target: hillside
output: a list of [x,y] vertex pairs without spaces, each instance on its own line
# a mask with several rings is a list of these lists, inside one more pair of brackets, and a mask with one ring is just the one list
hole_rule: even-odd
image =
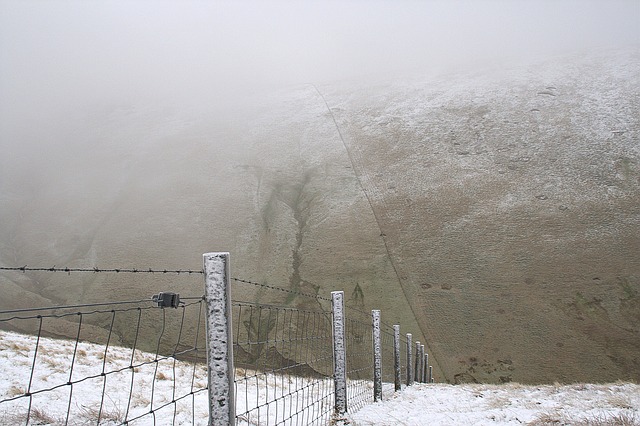
[[[384,81],[300,86],[241,102],[229,102],[229,108],[197,111],[155,103],[101,105],[91,110],[58,112],[32,126],[15,126],[5,132],[17,148],[0,160],[0,265],[166,268],[200,268],[202,252],[231,251],[233,276],[324,295],[333,290],[345,290],[349,303],[362,309],[383,308],[383,322],[397,323],[429,345],[437,380],[452,382],[597,382],[640,379],[640,116],[640,51],[630,49],[546,58],[538,62]],[[0,309],[145,297],[163,290],[187,295],[202,294],[201,282],[162,276],[138,277],[96,274],[1,273]],[[256,290],[237,287],[233,296],[272,302]],[[283,302],[301,306],[310,302],[299,298]]]

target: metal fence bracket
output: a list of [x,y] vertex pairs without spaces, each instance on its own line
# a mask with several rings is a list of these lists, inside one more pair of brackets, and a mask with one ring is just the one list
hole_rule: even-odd
[[174,293],[170,292],[163,292],[152,296],[152,301],[159,307],[165,308],[166,307],[178,308],[180,303],[180,299],[179,294]]

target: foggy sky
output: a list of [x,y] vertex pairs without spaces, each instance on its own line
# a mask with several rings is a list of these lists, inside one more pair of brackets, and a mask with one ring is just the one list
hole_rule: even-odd
[[287,2],[211,1],[72,1],[0,0],[0,137],[7,138],[5,130],[56,111],[70,111],[90,105],[113,102],[134,103],[138,101],[170,99],[195,105],[223,105],[240,95],[277,86],[327,82],[372,77],[391,78],[404,72],[427,72],[451,67],[603,46],[619,46],[640,43],[640,0],[616,1],[505,1],[323,1]]

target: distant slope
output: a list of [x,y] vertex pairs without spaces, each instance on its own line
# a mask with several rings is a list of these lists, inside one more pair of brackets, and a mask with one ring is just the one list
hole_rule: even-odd
[[483,70],[476,73],[462,73],[437,80],[381,86],[368,93],[347,90],[327,98],[341,107],[338,113],[366,189],[382,225],[384,237],[429,344],[450,381],[537,381],[640,379],[640,256],[640,59],[638,51],[623,51],[557,58],[527,68]]
[[[349,304],[363,310],[383,308],[383,321],[397,324],[427,344],[435,360],[436,377],[450,381],[526,382],[640,380],[640,135],[640,53],[634,49],[549,58],[546,62],[389,82],[323,85],[306,86],[284,91],[226,111],[194,111],[155,105],[111,105],[80,113],[64,121],[12,129],[11,135],[22,149],[0,159],[0,262],[4,265],[200,268],[201,254],[212,250],[231,251],[233,276],[327,296],[331,290],[345,290]],[[2,273],[0,284],[7,297],[0,298],[0,308],[145,297],[163,290],[198,296],[203,284],[195,277],[80,275]],[[256,288],[234,286],[234,297],[301,306],[317,303],[302,297],[277,299]]]

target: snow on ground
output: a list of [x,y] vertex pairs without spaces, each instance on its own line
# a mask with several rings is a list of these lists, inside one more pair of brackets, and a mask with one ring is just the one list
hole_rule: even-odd
[[[29,398],[23,396],[28,388],[33,394],[30,424],[47,425],[64,424],[69,410],[69,425],[95,424],[102,401],[101,424],[112,425],[141,416],[131,425],[206,425],[208,420],[205,366],[167,359],[154,362],[155,355],[112,346],[105,352],[104,346],[81,342],[75,348],[75,342],[40,338],[36,360],[34,364],[36,337],[0,331],[0,425],[24,424]],[[626,383],[606,385],[585,384],[526,386],[517,384],[491,385],[472,384],[468,385],[416,384],[394,394],[388,391],[383,402],[371,404],[335,423],[354,426],[377,425],[511,425],[521,424],[544,425],[640,425],[640,385]],[[261,418],[239,419],[239,424],[304,424],[327,407],[315,407],[305,414],[295,415],[292,409],[317,400],[309,391],[289,393],[292,382],[301,388],[322,387],[320,395],[326,395],[326,379],[310,386],[307,379],[258,375],[253,383],[250,379],[236,385],[238,412],[263,404],[266,397],[277,400],[268,409],[264,406]],[[55,389],[40,393],[36,391],[51,388]],[[71,380],[75,384],[71,387],[65,384]],[[105,381],[102,371],[109,372]],[[247,375],[239,370],[237,376]]]
[[[96,424],[99,417],[104,425],[130,424],[135,426],[158,425],[208,425],[208,411],[207,372],[204,365],[180,361],[122,347],[98,345],[91,343],[59,340],[0,331],[0,426],[25,424],[29,412],[30,424],[47,425],[69,424],[74,425]],[[282,424],[306,424],[310,419],[323,418],[329,421],[333,403],[331,399],[333,384],[329,379],[308,379],[236,369],[236,411],[239,425]]]
[[[24,424],[31,403],[30,424],[49,425],[66,424],[68,411],[70,425],[95,424],[99,415],[104,425],[120,424],[125,418],[132,419],[157,409],[156,418],[164,418],[157,424],[171,424],[175,417],[175,424],[191,424],[193,418],[197,424],[206,424],[208,417],[206,409],[207,379],[205,367],[163,358],[155,363],[155,355],[118,347],[110,347],[106,352],[104,346],[79,341],[76,349],[75,341],[40,338],[36,349],[36,337],[0,331],[0,369],[2,376],[0,383],[0,425],[13,425]],[[153,414],[131,424],[154,424]],[[174,404],[170,402],[184,395],[190,395]],[[33,394],[32,399],[23,396],[28,390]],[[200,410],[193,410],[192,406],[205,407]],[[74,382],[73,386],[68,386],[67,382]],[[103,371],[108,374],[101,377]]]
[[350,417],[351,424],[359,426],[372,425],[496,425],[546,424],[561,425],[599,424],[640,425],[640,386],[635,384],[620,383],[608,385],[585,384],[526,386],[518,384],[490,385],[478,384],[456,385],[434,384],[416,384],[380,403],[368,405]]

